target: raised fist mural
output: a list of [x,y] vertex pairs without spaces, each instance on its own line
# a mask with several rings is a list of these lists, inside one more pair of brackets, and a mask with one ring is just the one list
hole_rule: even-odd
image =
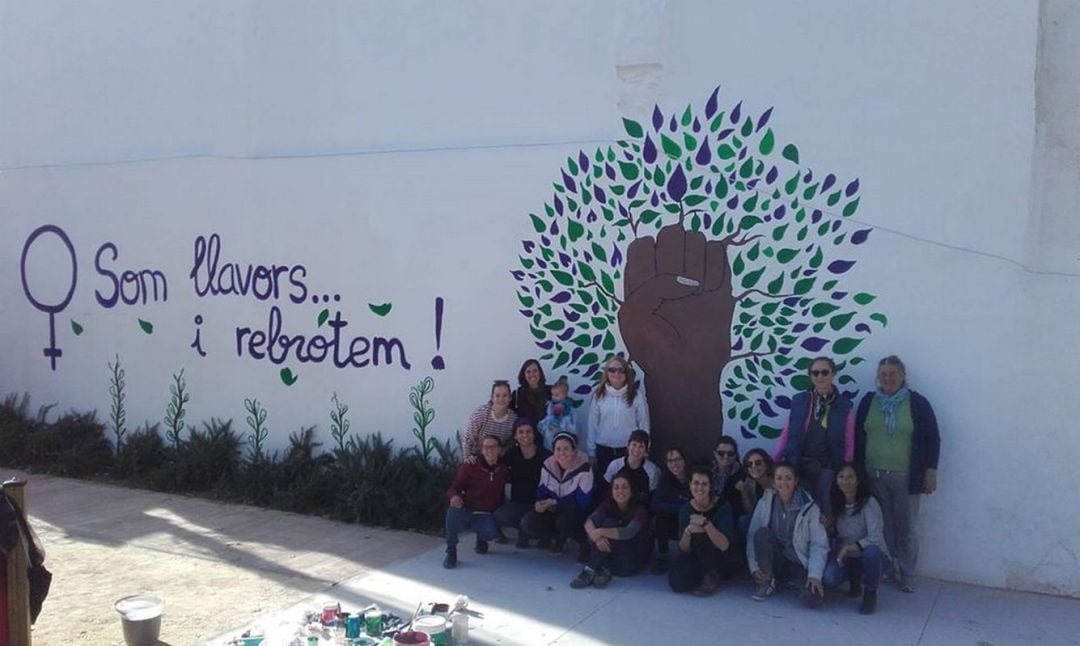
[[[784,423],[792,392],[809,387],[805,370],[813,356],[830,353],[842,368],[863,361],[855,349],[875,328],[888,324],[885,315],[867,309],[875,297],[842,285],[855,263],[841,257],[844,251],[867,241],[871,230],[854,228],[849,220],[859,206],[859,182],[802,166],[798,147],[788,143],[779,150],[770,124],[771,108],[756,117],[745,114],[741,102],[721,111],[717,88],[699,114],[689,105],[680,113],[665,114],[657,105],[647,126],[624,118],[627,138],[588,154],[583,151],[568,158],[543,213],[529,215],[535,235],[522,242],[524,253],[512,274],[519,284],[517,296],[548,373],[568,375],[577,395],[588,395],[605,356],[621,351],[642,370],[652,418],[654,455],[675,444],[695,455],[706,456],[721,433],[775,439]],[[853,379],[843,374],[838,385],[851,391]]]

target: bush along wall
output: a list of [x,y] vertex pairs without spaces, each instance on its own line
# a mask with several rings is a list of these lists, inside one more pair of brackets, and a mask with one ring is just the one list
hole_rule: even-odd
[[442,530],[446,502],[444,495],[459,461],[458,450],[449,440],[441,442],[428,433],[436,415],[427,398],[435,383],[428,377],[411,390],[410,403],[414,410],[416,446],[398,447],[378,433],[362,436],[352,433],[348,406],[335,393],[331,399],[330,428],[333,445],[326,448],[316,438],[316,425],[294,431],[284,452],[266,450],[271,420],[267,408],[258,399],[245,399],[246,423],[242,430],[230,420],[214,418],[195,426],[184,421],[191,396],[181,371],[173,375],[169,400],[161,424],[147,422],[133,430],[127,427],[123,369],[119,357],[109,364],[110,419],[103,424],[95,412],[67,412],[49,421],[52,405],[31,409],[30,395],[8,395],[0,405],[0,465],[69,477],[104,479],[122,484],[162,491],[183,493],[366,524],[436,533]]

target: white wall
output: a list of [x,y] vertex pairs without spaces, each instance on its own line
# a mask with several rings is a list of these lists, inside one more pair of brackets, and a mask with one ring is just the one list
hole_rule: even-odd
[[[939,492],[923,501],[921,570],[931,576],[1080,597],[1080,526],[1067,485],[1080,441],[1068,426],[1080,352],[1073,323],[1080,315],[1076,246],[1041,271],[1044,202],[1067,209],[1080,181],[1068,174],[1048,175],[1054,153],[1038,142],[1037,133],[1066,131],[1076,114],[1065,84],[1048,92],[1035,84],[1041,53],[1069,41],[1039,33],[1049,11],[1078,24],[1065,3],[1045,3],[1043,13],[1024,3],[952,2],[863,7],[857,12],[846,2],[791,3],[770,8],[706,2],[564,3],[531,7],[499,3],[380,4],[194,3],[172,6],[131,1],[91,6],[79,2],[0,3],[0,234],[4,263],[2,335],[9,340],[0,392],[30,391],[36,402],[107,411],[107,362],[118,352],[128,370],[130,422],[162,419],[171,373],[184,367],[193,396],[188,422],[223,416],[242,424],[244,397],[258,397],[267,408],[274,447],[301,425],[317,424],[326,437],[331,392],[352,405],[354,430],[382,432],[411,444],[408,388],[430,373],[435,379],[436,434],[447,438],[482,399],[492,377],[513,377],[522,358],[536,354],[508,272],[566,157],[622,137],[621,116],[643,118],[656,102],[668,110],[702,104],[717,84],[725,104],[741,99],[754,114],[774,105],[772,127],[799,146],[806,165],[861,179],[863,198],[857,220],[875,228],[869,243],[856,250],[858,285],[875,293],[891,323],[859,348],[870,361],[852,371],[863,388],[872,387],[872,360],[895,351],[907,360],[912,384],[933,401],[944,433]],[[339,293],[348,332],[401,339],[412,365],[347,368],[287,362],[300,378],[285,387],[274,364],[235,356],[235,327],[264,325],[270,304],[247,296],[196,296],[190,279],[194,238],[217,232],[223,239],[223,262],[304,265],[312,293]],[[71,303],[57,318],[57,342],[64,352],[53,372],[41,351],[48,341],[47,316],[31,308],[22,293],[18,259],[30,231],[51,222],[69,233],[79,259],[78,285]],[[119,248],[118,268],[159,268],[168,278],[168,302],[102,308],[93,295],[109,285],[92,267],[96,250],[108,240]],[[28,258],[32,293],[62,295],[67,265],[54,240],[45,236]],[[287,331],[312,334],[321,304],[280,303]],[[433,371],[435,297],[446,298],[441,372]],[[190,349],[199,313],[205,358]],[[393,302],[391,314],[378,318],[367,304]],[[1055,57],[1058,79],[1077,72]],[[138,317],[155,324],[151,336],[138,329]],[[86,330],[74,336],[72,318]]]

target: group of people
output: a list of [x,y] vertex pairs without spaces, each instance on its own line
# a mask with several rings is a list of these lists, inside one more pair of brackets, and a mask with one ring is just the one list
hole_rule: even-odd
[[566,382],[549,385],[538,361],[526,360],[519,373],[517,390],[504,380],[493,383],[490,400],[471,415],[462,440],[465,457],[447,493],[445,568],[456,568],[458,534],[470,525],[476,532],[475,552],[485,555],[491,541],[508,542],[503,529],[515,529],[517,548],[535,547],[562,554],[570,542],[576,543],[582,570],[570,583],[572,588],[603,587],[615,576],[632,576],[650,563],[653,574],[666,574],[672,590],[708,596],[742,570],[754,579],[753,599],[763,602],[784,586],[797,589],[802,603],[813,608],[824,602],[826,589],[847,585],[847,595],[861,599],[860,612],[871,613],[876,609],[878,582],[889,576],[902,591],[913,592],[918,549],[915,525],[920,496],[935,492],[940,439],[936,419],[927,399],[907,386],[905,364],[895,355],[879,361],[876,388],[855,405],[835,386],[836,364],[828,357],[814,358],[808,369],[811,388],[792,397],[789,418],[772,454],[757,447],[740,456],[736,439],[722,435],[711,457],[689,456],[676,446],[666,450],[660,466],[649,460],[650,432],[648,405],[625,358],[612,355],[605,364],[602,379],[591,395],[586,441],[580,446]]

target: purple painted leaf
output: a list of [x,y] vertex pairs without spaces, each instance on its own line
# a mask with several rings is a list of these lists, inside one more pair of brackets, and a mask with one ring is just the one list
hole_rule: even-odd
[[801,347],[811,352],[818,352],[828,344],[828,340],[817,337],[810,337],[801,342]]
[[524,276],[524,272],[520,270],[513,270],[515,271],[511,271],[512,276],[517,280],[519,281],[523,280]]
[[659,206],[659,194],[655,192],[654,192],[650,198],[650,202],[651,206],[655,207]]
[[734,209],[738,207],[739,201],[738,195],[735,195],[730,198],[726,204],[729,209]]
[[738,351],[742,349],[744,344],[743,338],[740,336],[734,344],[732,344],[732,350]]
[[633,154],[632,153],[628,151],[624,151],[623,153],[623,157],[628,161],[632,162],[635,158]]
[[774,107],[770,107],[760,116],[757,122],[756,126],[755,131],[760,131],[768,122],[771,116]]
[[822,216],[822,210],[816,209],[812,212],[811,219],[811,223],[816,224],[821,220]]
[[863,244],[868,238],[872,230],[873,229],[863,229],[857,231],[852,235],[850,239],[851,243],[856,245]]
[[701,129],[701,125],[699,119],[695,117],[692,124],[692,128],[693,132],[698,133]]
[[735,130],[731,128],[726,128],[728,129],[723,129],[718,133],[717,137],[717,141],[722,141],[731,134]]
[[808,184],[812,181],[813,177],[813,173],[812,169],[808,169],[804,177],[804,183]]
[[710,120],[716,113],[718,106],[718,94],[721,86],[717,86],[713,91],[707,101],[705,108],[705,117]]
[[623,204],[620,202],[618,206],[619,211],[622,216],[629,219],[629,213]]
[[709,229],[711,227],[712,223],[712,216],[708,213],[707,212],[704,216],[704,227],[705,229]]
[[595,198],[598,202],[602,204],[606,202],[606,194],[602,188],[598,184],[594,186],[593,194]]
[[551,300],[556,303],[566,303],[571,299],[571,295],[569,291],[564,290],[552,296]]
[[835,300],[841,300],[847,296],[848,292],[837,291],[831,294],[831,298]]
[[860,323],[855,326],[855,332],[871,333],[870,327],[865,323]]
[[801,322],[796,324],[792,328],[792,332],[797,334],[803,331],[809,327],[809,324]]
[[833,233],[837,232],[840,228],[842,225],[842,221],[840,220],[834,220],[831,226],[831,229]]
[[593,346],[597,346],[600,345],[602,339],[602,335],[601,334],[597,334],[593,336],[592,343]]
[[536,345],[541,349],[547,350],[553,348],[554,344],[552,340],[546,340],[538,343]]
[[854,193],[858,191],[859,187],[859,179],[857,178],[849,183],[845,190],[845,195],[850,198]]
[[737,158],[738,160],[742,160],[747,156],[748,152],[748,148],[745,147],[741,149]]
[[799,297],[794,296],[784,299],[783,304],[792,307],[796,306],[799,302]]
[[542,246],[546,247],[550,247],[551,245],[551,239],[546,236],[547,235],[542,235],[541,238],[541,242]]
[[559,215],[563,214],[563,204],[559,197],[555,195],[554,200],[554,208]]
[[803,270],[802,275],[808,277],[813,275],[817,272],[813,269],[807,269]]
[[777,180],[778,174],[778,170],[776,166],[772,166],[768,172],[765,179],[767,184],[771,184]]
[[663,124],[663,114],[659,109],[658,105],[654,105],[654,110],[652,114],[652,124],[655,131],[659,131]]
[[594,210],[591,209],[586,217],[586,222],[591,223],[598,221],[598,216]]
[[747,187],[750,189],[754,189],[760,181],[760,178],[756,178],[752,180],[751,180],[747,183]]
[[565,312],[564,316],[568,322],[577,322],[581,318],[580,314],[572,310],[570,310]]
[[613,245],[613,249],[612,253],[610,257],[610,262],[613,267],[617,267],[622,261],[623,257],[621,251],[617,246]]
[[599,303],[594,301],[591,307],[591,310],[594,315],[599,313],[600,309]]
[[584,349],[580,347],[576,347],[571,354],[571,362],[575,362],[581,357],[584,352]]
[[605,173],[608,178],[613,181],[616,180],[616,173],[613,167],[609,164],[605,164]]
[[597,371],[599,367],[599,364],[593,364],[583,371],[583,375],[594,375]]
[[713,184],[711,179],[710,179],[706,182],[704,190],[705,194],[711,194],[713,189]]
[[680,163],[676,168],[669,179],[667,185],[667,190],[672,200],[677,202],[681,202],[687,191],[687,180]]
[[730,390],[725,390],[721,392],[724,397],[732,397],[734,393]]
[[570,256],[560,251],[559,255],[560,263],[565,267],[570,266],[571,260]]
[[786,206],[782,204],[773,212],[773,217],[778,220],[782,219],[786,214]]
[[591,386],[587,384],[583,384],[574,389],[574,393],[580,395],[585,395],[590,394],[592,390]]
[[567,175],[565,171],[561,171],[562,176],[566,189],[572,193],[576,193],[577,191],[576,183],[574,181],[571,177]]
[[770,406],[768,401],[764,399],[758,399],[758,405],[761,412],[769,417],[776,417],[777,415],[776,411]]
[[550,235],[554,236],[558,235],[560,230],[558,224],[558,220],[552,220],[549,230]]
[[842,393],[847,399],[851,400],[855,400],[858,394],[858,390],[846,390]]
[[642,184],[643,180],[639,180],[631,185],[627,191],[627,198],[631,199],[635,198]]
[[536,261],[538,266],[543,269],[547,269],[548,266],[546,261],[542,260],[544,259],[537,258]]
[[733,109],[730,115],[730,122],[737,125],[740,123],[742,102],[741,100]]
[[519,311],[523,316],[527,318],[531,318],[533,315],[533,311],[530,309],[520,309]]
[[709,145],[701,145],[695,158],[695,160],[699,165],[704,166],[709,164],[711,160],[711,153]]
[[657,160],[657,149],[649,134],[646,134],[642,155],[645,162],[652,164]]
[[568,326],[562,333],[557,336],[561,341],[566,341],[570,339],[573,335],[576,329],[572,326]]
[[833,186],[836,180],[836,176],[830,173],[825,179],[820,189],[822,193],[823,193]]
[[837,260],[828,265],[828,270],[835,274],[840,274],[845,272],[855,265],[855,261]]
[[[791,406],[791,400],[788,396],[781,395],[776,398],[775,402],[778,407],[785,410],[790,410]],[[791,374],[791,372],[785,370],[785,374]]]
[[535,242],[530,240],[526,240],[522,242],[523,249],[527,253],[531,253],[535,247]]
[[751,432],[744,426],[740,426],[741,435],[745,439],[752,439],[757,436]]
[[676,132],[678,127],[676,118],[674,114],[673,114],[670,119],[668,127],[671,132]]

